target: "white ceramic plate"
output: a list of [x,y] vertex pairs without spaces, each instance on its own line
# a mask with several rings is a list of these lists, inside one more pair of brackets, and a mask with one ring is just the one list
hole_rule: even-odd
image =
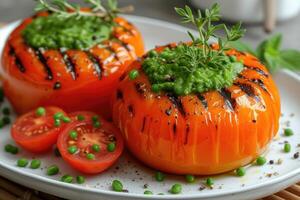
[[[244,200],[258,198],[269,195],[282,189],[300,180],[300,159],[294,159],[293,154],[300,150],[298,143],[300,143],[300,109],[299,105],[300,93],[300,78],[296,75],[288,71],[283,71],[275,75],[275,79],[280,90],[282,101],[282,109],[283,115],[281,121],[281,128],[276,139],[272,143],[266,155],[267,159],[275,162],[273,165],[269,164],[259,167],[254,165],[247,167],[247,174],[243,177],[237,177],[232,173],[215,176],[215,185],[213,189],[207,188],[200,190],[206,177],[198,177],[196,182],[192,184],[187,184],[182,176],[177,176],[167,175],[165,182],[156,182],[153,177],[155,171],[148,168],[134,159],[126,152],[116,165],[112,167],[106,172],[100,175],[87,177],[86,183],[82,185],[75,184],[68,184],[58,181],[63,174],[69,174],[75,176],[79,174],[64,163],[62,159],[55,157],[52,152],[46,155],[36,156],[23,151],[16,155],[9,154],[2,150],[7,143],[13,143],[9,133],[9,127],[0,130],[0,174],[8,178],[26,186],[65,198],[86,200],[99,199],[108,199],[113,200],[120,199],[124,200],[149,198],[154,199],[196,199],[225,200],[229,199]],[[125,16],[140,29],[144,37],[147,49],[153,48],[156,45],[160,45],[175,41],[187,40],[186,28],[180,26],[160,21],[141,17]],[[42,168],[37,170],[32,170],[28,168],[20,168],[16,166],[16,160],[21,157],[31,158],[36,157],[42,160]],[[128,193],[118,193],[111,190],[111,182],[115,179],[121,180]],[[18,24],[14,23],[0,30],[0,49],[1,49],[10,31]],[[52,164],[57,164],[61,170],[61,174],[55,176],[49,177],[45,175],[46,167]],[[173,183],[181,183],[184,187],[182,193],[178,195],[173,195],[168,192]],[[283,136],[282,128],[289,126],[295,131],[295,135],[290,137]],[[293,150],[289,153],[283,153],[282,149],[284,140],[290,142]],[[143,195],[145,190],[144,185],[156,195],[149,196]],[[282,160],[282,164],[277,164],[278,159]],[[157,195],[159,193],[164,193],[164,195]]]

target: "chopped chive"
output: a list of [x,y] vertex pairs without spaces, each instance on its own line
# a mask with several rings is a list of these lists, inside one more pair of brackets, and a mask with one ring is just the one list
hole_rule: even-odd
[[73,177],[69,175],[65,175],[61,177],[61,181],[67,183],[72,183],[73,181]]
[[77,151],[78,150],[76,146],[72,146],[68,147],[68,152],[71,154],[75,154]]
[[75,140],[76,138],[77,140],[78,135],[77,131],[73,130],[72,129],[69,133],[69,137]]
[[292,136],[294,134],[292,129],[288,128],[284,129],[284,135],[287,136]]
[[112,185],[112,189],[117,192],[119,192],[123,191],[123,184],[118,180],[113,180]]
[[53,166],[49,166],[47,169],[47,175],[51,176],[54,175],[58,174],[59,172],[59,168],[55,165],[51,165]]
[[92,146],[92,150],[96,152],[99,152],[100,150],[100,146],[97,144],[93,144]]
[[158,170],[155,174],[155,177],[156,181],[161,182],[164,180],[165,176],[165,174],[159,171]]
[[134,69],[130,71],[129,74],[129,78],[132,80],[136,79],[139,75],[139,74],[138,70]]
[[86,156],[86,158],[90,160],[94,160],[95,159],[95,155],[91,153],[88,153]]
[[39,107],[38,109],[37,107],[36,114],[36,115],[40,117],[45,115],[46,113],[46,111],[44,107]]
[[192,183],[195,182],[195,177],[192,175],[187,175],[186,174],[185,179],[188,183]]
[[22,158],[17,161],[17,166],[20,167],[26,167],[28,164],[28,160],[26,158]]
[[55,119],[54,122],[55,127],[59,127],[61,124],[61,120],[59,119]]
[[170,193],[174,194],[178,194],[181,193],[182,189],[182,188],[181,184],[176,183],[176,184],[173,185],[170,190]]
[[246,172],[245,168],[241,167],[239,168],[237,168],[236,171],[236,175],[241,177],[245,175],[246,173]]
[[284,146],[284,152],[288,153],[289,152],[291,151],[291,145],[289,143],[285,143]]
[[41,163],[41,161],[37,159],[33,159],[31,162],[30,167],[32,169],[38,169],[40,167]]
[[59,120],[63,118],[62,117],[65,115],[61,112],[58,112],[54,114],[53,117],[55,120]]
[[259,156],[256,160],[256,164],[261,166],[265,164],[266,162],[266,158],[261,156]]
[[116,144],[113,142],[112,142],[108,144],[107,147],[107,151],[112,152],[114,152],[116,147]]
[[76,180],[78,184],[83,184],[85,182],[85,178],[82,176],[78,176],[77,175]]
[[72,120],[68,117],[64,116],[60,119],[65,123],[70,123],[71,121]]
[[4,148],[6,152],[13,154],[17,154],[19,151],[18,147],[14,146],[10,144],[7,144],[7,146],[6,144]]

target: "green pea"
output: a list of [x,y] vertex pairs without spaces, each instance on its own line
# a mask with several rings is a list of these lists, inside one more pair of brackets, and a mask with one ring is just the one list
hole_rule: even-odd
[[76,180],[78,184],[83,184],[85,182],[85,178],[82,176],[78,176],[77,175]]
[[136,79],[139,75],[139,71],[135,69],[134,69],[130,71],[129,74],[129,78],[132,80]]
[[61,124],[61,120],[59,119],[55,119],[54,122],[55,127],[59,127]]
[[213,178],[210,177],[206,179],[206,185],[210,187],[214,185],[214,181]]
[[22,158],[17,161],[17,166],[22,167],[26,167],[28,164],[28,160],[26,158]]
[[116,147],[115,143],[113,142],[112,142],[108,144],[107,147],[107,151],[112,152],[114,152]]
[[147,190],[143,192],[145,193],[143,194],[148,195],[153,195],[153,192],[149,190]]
[[291,151],[291,145],[289,143],[285,143],[284,146],[284,152],[288,153],[289,152]]
[[86,156],[86,158],[90,160],[94,160],[95,159],[95,155],[91,153],[88,153]]
[[3,121],[1,119],[0,121],[0,128],[3,128],[5,125]]
[[4,107],[2,110],[2,113],[5,115],[10,115],[10,109],[8,107]]
[[56,121],[57,120],[60,119],[58,120],[63,119],[61,118],[65,115],[61,112],[58,112],[54,114],[53,117]]
[[92,115],[92,121],[95,122],[99,121],[99,116],[98,115],[94,115],[93,117]]
[[112,189],[117,192],[119,192],[123,191],[123,184],[118,180],[113,180],[112,185]]
[[4,148],[6,152],[13,154],[17,154],[19,151],[18,147],[14,146],[10,144],[7,144],[7,146],[6,144]]
[[153,84],[151,87],[151,88],[154,93],[158,93],[160,90],[160,88],[158,84]]
[[73,181],[73,177],[69,175],[65,175],[61,177],[61,181],[67,183],[72,183]]
[[100,121],[95,121],[94,123],[93,121],[93,125],[95,128],[99,128],[101,125]]
[[72,120],[68,117],[64,116],[60,119],[65,123],[70,123],[71,121]]
[[185,179],[188,183],[192,183],[195,182],[195,177],[192,175],[187,175],[186,174]]
[[256,164],[261,166],[265,164],[266,163],[266,159],[264,157],[260,156],[256,159]]
[[176,184],[173,185],[170,190],[170,193],[174,194],[178,194],[181,193],[182,189],[182,188],[181,184],[176,183]]
[[155,177],[156,181],[161,182],[164,180],[165,176],[165,174],[161,172],[160,173],[159,171],[155,173]]
[[41,165],[41,161],[37,159],[33,159],[31,162],[30,167],[32,169],[38,169]]
[[77,148],[76,146],[70,146],[69,148],[68,146],[68,151],[71,155],[72,154],[76,153],[78,149]]
[[51,165],[53,166],[49,166],[47,169],[47,175],[51,176],[54,175],[58,174],[59,172],[59,168],[55,165]]
[[4,125],[10,124],[11,121],[9,117],[8,116],[4,116],[2,119]]
[[292,129],[288,128],[284,129],[284,135],[287,136],[292,136],[294,134]]
[[44,116],[46,113],[46,111],[44,107],[39,107],[38,109],[37,107],[36,114],[38,116]]
[[82,121],[86,118],[82,115],[77,115],[77,119],[78,121]]
[[236,171],[236,175],[241,177],[245,175],[246,173],[246,172],[245,168],[241,167],[239,168],[237,168]]
[[97,144],[93,144],[92,146],[92,150],[96,152],[99,152],[100,150],[100,146]]
[[69,137],[75,140],[76,138],[77,140],[78,135],[77,131],[73,130],[72,129],[69,133]]

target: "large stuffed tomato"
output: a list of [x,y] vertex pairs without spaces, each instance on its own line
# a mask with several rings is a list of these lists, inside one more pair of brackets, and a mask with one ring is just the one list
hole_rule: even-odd
[[[118,80],[130,63],[144,52],[143,41],[140,32],[133,25],[123,18],[118,17],[114,19],[116,26],[114,26],[111,39],[93,47],[85,51],[79,50],[68,50],[66,51],[41,49],[37,50],[32,48],[26,44],[21,33],[27,25],[31,23],[34,18],[26,18],[10,35],[5,46],[2,57],[2,67],[3,87],[6,95],[16,111],[19,113],[24,113],[39,106],[43,106],[52,105],[60,107],[68,112],[79,110],[90,110],[95,111],[107,117],[110,115],[109,106],[109,99],[116,86]],[[38,15],[48,15],[45,13],[41,13]]]
[[[137,158],[151,167],[170,173],[204,175],[226,172],[249,163],[264,151],[278,129],[280,110],[280,98],[276,87],[270,75],[264,66],[254,56],[236,51],[231,49],[227,54],[236,56],[240,60],[244,60],[244,68],[234,81],[233,85],[227,88],[202,93],[183,96],[176,96],[169,93],[153,93],[147,76],[141,67],[142,61],[135,61],[130,68],[139,70],[139,76],[132,81],[127,75],[120,83],[113,97],[113,120],[120,129],[124,137],[126,145]],[[163,47],[158,50],[162,51]]]

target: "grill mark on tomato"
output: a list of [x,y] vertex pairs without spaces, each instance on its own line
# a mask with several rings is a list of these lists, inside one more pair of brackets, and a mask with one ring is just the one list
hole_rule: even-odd
[[13,57],[14,57],[15,63],[20,72],[24,73],[26,70],[20,59],[16,54],[15,50],[10,44],[9,46],[9,55]]
[[45,50],[41,48],[38,49],[37,50],[36,48],[35,53],[39,60],[42,64],[44,68],[47,75],[46,78],[48,80],[53,80],[53,74],[50,67],[49,66],[45,57],[44,57],[42,52]]
[[180,113],[184,116],[186,115],[186,113],[183,107],[181,100],[177,97],[172,94],[168,93],[167,96],[168,98],[175,108],[177,108]]
[[146,121],[146,117],[143,117],[142,128],[141,127],[141,132],[144,132]]
[[175,122],[173,125],[173,134],[176,134],[177,128],[177,126]]
[[169,108],[165,110],[165,114],[168,116],[170,116],[172,113],[172,108],[170,106]]
[[105,49],[109,51],[110,51],[112,57],[114,57],[118,62],[120,60],[116,52],[110,45],[109,43],[106,47],[105,45]]
[[135,114],[134,111],[133,105],[128,105],[128,111],[133,118]]
[[116,99],[117,98],[119,100],[123,100],[123,92],[119,89],[117,89]]
[[255,71],[259,74],[268,78],[269,76],[265,71],[257,67],[249,66],[245,66],[247,69]]
[[118,38],[116,38],[116,41],[124,48],[129,52],[133,51],[133,49],[131,45],[123,41]]
[[252,97],[256,99],[256,101],[260,101],[259,95],[258,97],[255,93],[255,92],[254,88],[250,85],[245,83],[236,82],[238,83],[234,83],[234,85],[238,86],[244,93],[250,97]]
[[66,53],[66,52],[61,49],[60,50],[61,55],[62,53],[62,58],[63,58],[65,65],[66,63],[67,68],[71,74],[73,80],[76,80],[77,76],[76,73],[75,62],[74,64],[72,60]]
[[137,92],[138,93],[142,95],[145,95],[147,91],[146,86],[146,84],[141,82],[136,82],[135,84],[134,82],[135,88]]
[[205,109],[207,109],[208,108],[208,104],[206,99],[205,98],[202,94],[198,94],[197,96],[200,101]]
[[231,93],[228,89],[222,88],[219,92],[220,95],[224,98],[224,102],[227,107],[232,111],[234,111],[235,107],[236,107],[236,103],[235,99],[232,98]]
[[238,77],[245,80],[253,83],[259,86],[259,87],[270,95],[270,94],[266,87],[264,83],[261,79],[249,79],[244,76],[240,74],[239,73]]
[[190,130],[190,126],[188,125],[186,126],[185,139],[184,144],[186,145],[188,143],[188,139]]
[[61,83],[59,82],[55,82],[53,88],[55,90],[57,90],[61,88]]
[[92,61],[94,69],[96,72],[99,79],[103,78],[102,77],[102,75],[103,67],[101,61],[99,58],[100,57],[95,56],[95,55],[88,51],[86,51],[86,53],[90,60]]

